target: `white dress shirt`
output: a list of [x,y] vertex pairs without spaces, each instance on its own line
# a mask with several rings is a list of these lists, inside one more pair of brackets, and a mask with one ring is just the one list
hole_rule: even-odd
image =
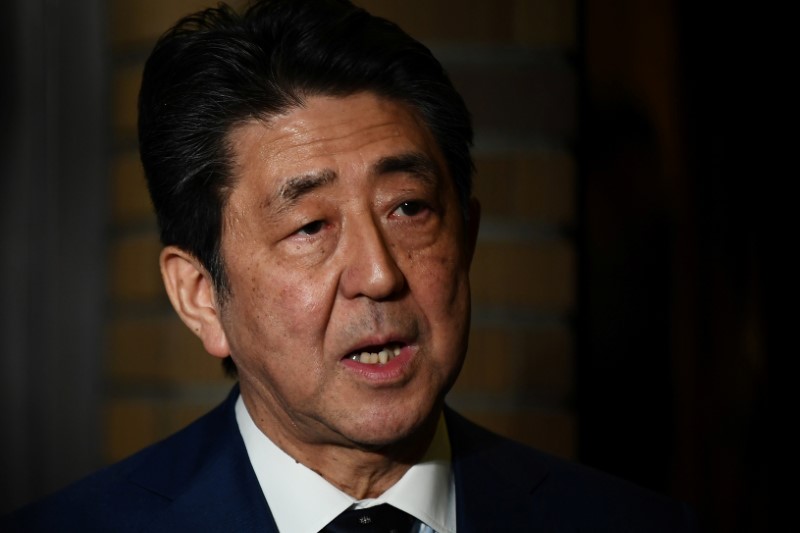
[[409,469],[401,479],[376,499],[357,500],[338,489],[322,477],[294,459],[278,447],[256,427],[240,395],[235,406],[236,420],[255,474],[280,532],[303,533],[317,533],[342,512],[350,508],[362,508],[387,503],[408,513],[419,520],[419,533],[456,533],[455,487],[450,466],[450,447],[444,419],[440,418],[431,446],[423,460]]

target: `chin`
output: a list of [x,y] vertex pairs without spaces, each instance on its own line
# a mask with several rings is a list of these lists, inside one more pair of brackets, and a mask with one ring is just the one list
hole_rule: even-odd
[[361,448],[369,450],[376,450],[400,444],[413,446],[416,441],[424,441],[431,436],[430,429],[435,428],[435,424],[438,417],[438,410],[434,408],[425,412],[414,415],[407,410],[402,409],[398,412],[373,411],[359,420],[353,420],[355,424],[350,431],[342,432],[349,440]]

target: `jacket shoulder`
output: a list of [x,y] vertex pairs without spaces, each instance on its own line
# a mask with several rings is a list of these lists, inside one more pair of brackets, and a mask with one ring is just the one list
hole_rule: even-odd
[[221,436],[229,433],[222,428],[234,419],[225,411],[232,408],[229,400],[175,434],[138,452],[126,459],[104,468],[41,500],[20,509],[0,522],[3,531],[139,531],[146,528],[152,517],[168,506],[177,494],[190,483],[195,474],[220,445]]
[[[467,420],[452,410],[446,413],[453,454],[453,467],[457,490],[459,531],[464,524],[468,531],[481,531],[490,526],[498,527],[497,519],[506,520],[506,530],[537,528],[548,531],[591,531],[652,532],[695,531],[694,517],[686,505],[602,472],[543,452],[495,434]],[[487,514],[482,513],[488,503],[500,500],[500,510]]]

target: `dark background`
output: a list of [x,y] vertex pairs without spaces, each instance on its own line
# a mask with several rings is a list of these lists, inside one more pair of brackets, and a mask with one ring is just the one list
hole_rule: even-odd
[[[661,488],[693,503],[708,531],[767,531],[767,367],[771,342],[770,317],[775,281],[764,239],[767,228],[762,186],[767,155],[758,151],[764,132],[754,127],[761,103],[753,91],[763,67],[750,35],[760,34],[758,14],[732,3],[591,1],[583,2],[584,75],[581,129],[582,193],[581,321],[577,392],[581,426],[580,457],[584,461],[647,486]],[[674,426],[660,423],[673,418]]]

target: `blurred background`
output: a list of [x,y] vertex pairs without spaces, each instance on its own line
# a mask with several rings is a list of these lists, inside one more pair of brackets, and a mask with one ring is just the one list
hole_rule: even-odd
[[[743,34],[757,22],[733,3],[674,0],[356,0],[359,5],[396,22],[429,46],[445,65],[474,114],[476,189],[485,213],[473,270],[473,324],[468,361],[448,401],[469,417],[501,433],[689,502],[708,531],[763,531],[767,529],[766,392],[774,279],[765,240],[764,210],[753,150],[758,132],[746,127],[755,112],[748,98],[758,59]],[[6,512],[166,436],[214,406],[232,387],[217,364],[175,317],[162,290],[157,264],[159,242],[137,154],[135,105],[142,65],[157,37],[182,15],[214,3],[200,0],[5,0],[0,26],[0,108],[3,121],[0,166],[0,336],[4,345],[0,361],[0,512]]]

